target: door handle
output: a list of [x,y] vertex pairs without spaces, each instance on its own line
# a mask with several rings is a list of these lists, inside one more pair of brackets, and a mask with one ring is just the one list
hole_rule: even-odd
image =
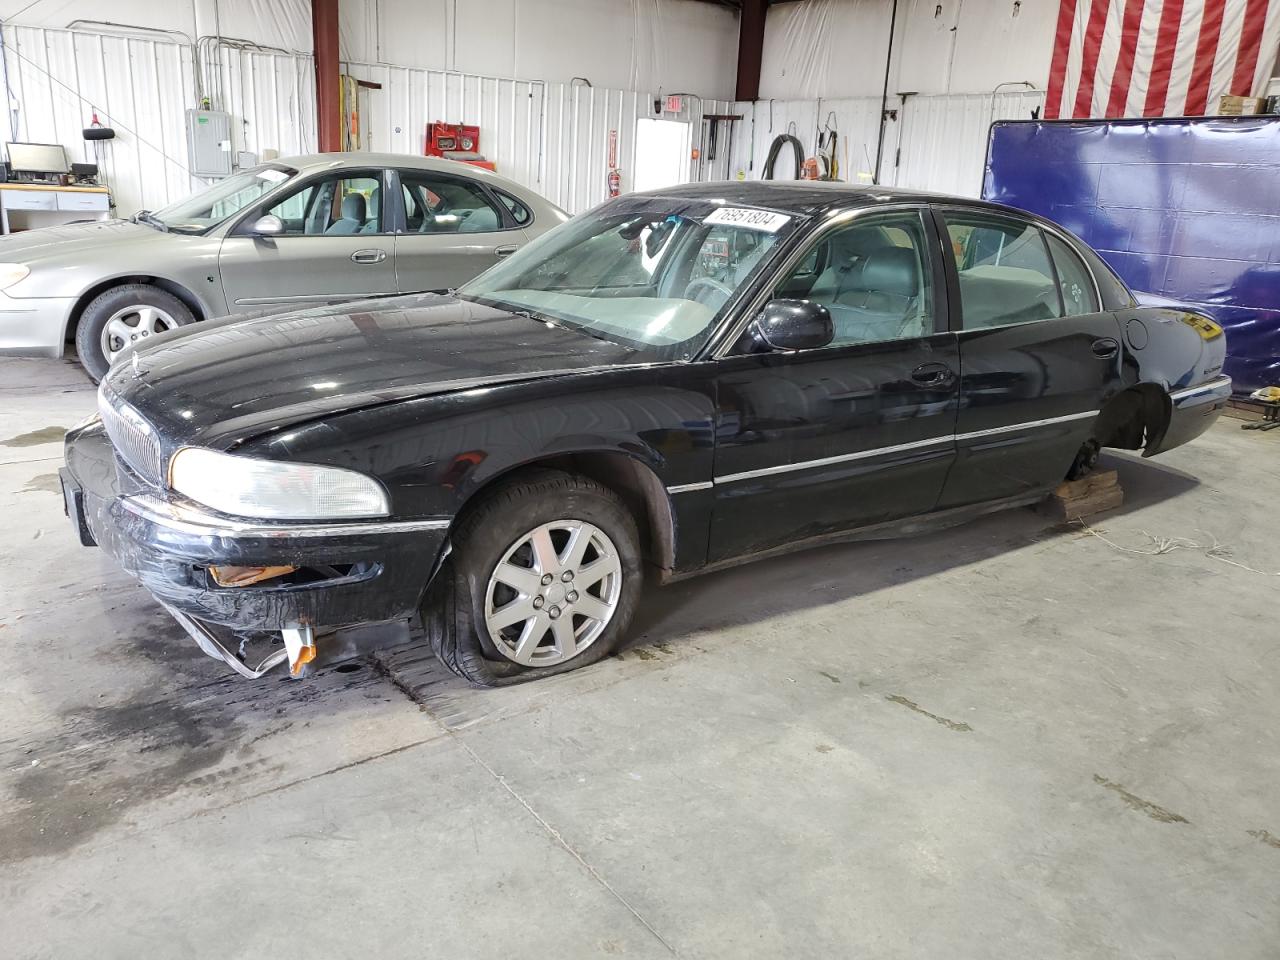
[[360,264],[375,264],[385,261],[387,255],[385,251],[381,249],[370,248],[358,250],[352,253],[350,259],[354,262]]
[[911,379],[916,383],[927,386],[944,386],[954,381],[955,375],[951,368],[944,364],[935,362],[922,364],[914,369],[911,374]]
[[494,250],[495,257],[504,258],[519,250],[519,245],[515,244],[497,246]]
[[1108,337],[1098,339],[1093,341],[1091,349],[1093,354],[1100,359],[1109,359],[1115,357],[1119,349],[1119,344],[1117,340],[1113,338]]

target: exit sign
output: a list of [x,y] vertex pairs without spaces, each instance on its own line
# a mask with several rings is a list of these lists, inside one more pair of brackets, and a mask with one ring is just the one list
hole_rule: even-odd
[[665,111],[671,113],[679,113],[682,109],[682,97],[679,95],[666,96],[665,107]]

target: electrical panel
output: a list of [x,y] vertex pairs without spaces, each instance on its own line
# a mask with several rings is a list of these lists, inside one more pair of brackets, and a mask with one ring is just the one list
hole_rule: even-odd
[[187,109],[186,114],[186,130],[190,173],[195,176],[212,178],[229,176],[232,172],[233,154],[231,140],[231,118],[227,112],[195,109]]

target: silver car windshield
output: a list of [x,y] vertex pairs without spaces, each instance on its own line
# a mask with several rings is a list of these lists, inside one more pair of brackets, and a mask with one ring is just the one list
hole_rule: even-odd
[[768,261],[773,250],[796,225],[791,214],[678,199],[626,198],[606,205],[554,229],[459,289],[456,296],[581,329],[586,333],[673,358],[691,358],[713,332],[725,307]]
[[297,175],[297,170],[283,165],[273,164],[242,171],[219,181],[211,187],[150,214],[150,218],[161,221],[170,231],[186,233],[202,233],[255,204],[267,194]]

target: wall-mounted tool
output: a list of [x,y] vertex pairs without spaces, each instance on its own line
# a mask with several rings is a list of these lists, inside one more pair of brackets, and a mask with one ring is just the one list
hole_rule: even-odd
[[699,176],[701,180],[702,164],[704,159],[712,175],[716,173],[714,164],[717,157],[717,145],[720,138],[720,123],[727,123],[727,144],[724,152],[725,160],[725,179],[729,179],[729,170],[732,160],[734,129],[736,122],[742,119],[742,114],[702,114],[701,142],[706,146],[698,151],[699,165]]

